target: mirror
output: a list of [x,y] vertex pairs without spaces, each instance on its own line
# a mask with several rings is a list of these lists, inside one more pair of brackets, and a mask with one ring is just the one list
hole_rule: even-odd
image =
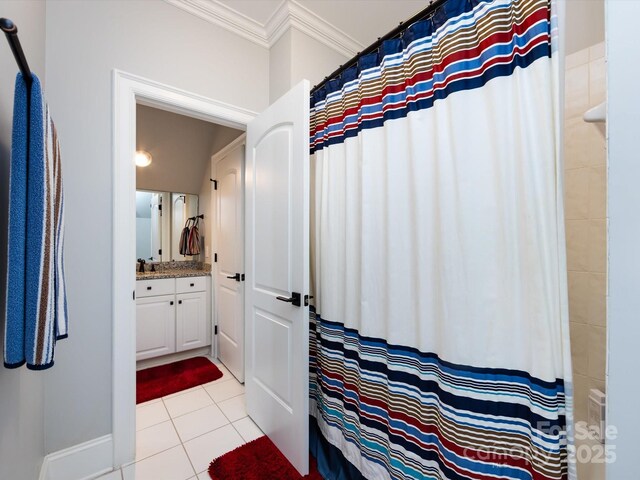
[[136,257],[144,259],[147,261],[162,261],[162,213],[163,199],[166,203],[165,192],[136,191]]
[[198,216],[198,195],[178,193],[136,190],[136,258],[141,258],[149,262],[184,261],[197,260],[197,257],[181,255],[179,249],[180,236],[188,218]]

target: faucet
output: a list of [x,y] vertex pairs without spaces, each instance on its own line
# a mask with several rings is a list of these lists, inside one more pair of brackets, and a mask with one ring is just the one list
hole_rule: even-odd
[[144,266],[146,262],[144,259],[140,258],[138,259],[139,265],[139,273],[145,273],[145,269]]

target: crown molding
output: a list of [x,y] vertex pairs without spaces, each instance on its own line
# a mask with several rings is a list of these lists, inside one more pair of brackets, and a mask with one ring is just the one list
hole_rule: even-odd
[[269,48],[270,46],[266,38],[264,25],[242,14],[222,3],[216,0],[164,0],[168,3],[213,24],[219,26],[259,45],[265,48]]
[[353,38],[324,19],[294,0],[284,0],[267,22],[265,26],[267,38],[269,45],[273,45],[289,28],[295,28],[348,58],[363,50],[364,46]]
[[216,0],[164,0],[170,4],[211,23],[226,29],[265,48],[269,48],[290,28],[295,28],[348,58],[352,56],[364,49],[363,45],[341,30],[331,24],[324,19],[294,0],[283,0],[278,7],[264,25]]

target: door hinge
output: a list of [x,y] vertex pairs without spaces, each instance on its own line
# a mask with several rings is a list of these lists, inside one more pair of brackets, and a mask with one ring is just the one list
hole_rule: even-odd
[[218,327],[216,324],[214,327],[214,335],[217,335],[218,333]]
[[217,253],[214,253],[214,263],[217,263],[218,259]]
[[217,184],[218,184],[217,180],[213,179],[210,179],[211,183],[212,181],[214,185],[214,190],[217,190]]
[[133,292],[133,299],[135,302],[135,289]]
[[158,252],[159,255],[162,255],[162,249],[159,249]]
[[162,209],[162,204],[159,204],[158,207],[158,208],[161,213]]

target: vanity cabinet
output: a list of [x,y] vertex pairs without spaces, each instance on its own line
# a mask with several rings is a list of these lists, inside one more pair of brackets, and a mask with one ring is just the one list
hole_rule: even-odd
[[207,346],[211,344],[210,325],[208,318],[209,305],[207,293],[207,276],[149,280],[138,280],[136,287],[136,359],[141,360]]
[[206,299],[205,292],[196,292],[194,293],[185,293],[177,295],[176,326],[176,352],[203,347],[209,344],[207,334]]
[[169,354],[176,352],[176,314],[175,295],[162,295],[136,299],[136,359],[140,360]]

